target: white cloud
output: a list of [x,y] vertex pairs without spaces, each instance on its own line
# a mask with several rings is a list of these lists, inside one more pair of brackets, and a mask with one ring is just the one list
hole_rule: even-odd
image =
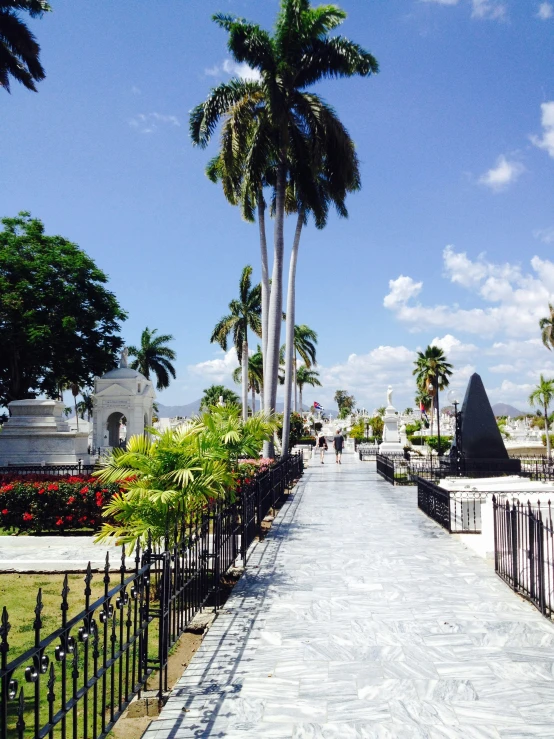
[[546,244],[554,244],[554,226],[548,228],[535,230],[533,233],[534,237]]
[[236,351],[233,347],[225,353],[221,351],[221,355],[216,358],[188,366],[188,371],[193,375],[205,378],[207,383],[220,383],[225,382],[232,383],[232,373],[239,365]]
[[503,3],[495,2],[491,0],[472,0],[472,17],[480,19],[505,20],[507,16],[507,12],[506,7]]
[[215,77],[220,77],[224,74],[250,81],[257,81],[261,79],[261,76],[258,70],[251,68],[247,63],[238,63],[228,58],[224,60],[221,66],[215,65],[213,67],[204,69],[204,75]]
[[147,114],[140,113],[129,121],[130,126],[136,129],[141,133],[154,133],[162,126],[180,127],[180,121],[175,115],[166,115],[155,112]]
[[[422,283],[417,283],[405,276],[389,282],[390,291],[384,300],[384,306],[393,311],[398,319],[415,332],[432,328],[460,331],[482,336],[505,334],[509,336],[533,336],[536,332],[539,319],[544,315],[548,302],[554,302],[554,263],[534,256],[530,264],[532,271],[524,273],[520,267],[509,263],[497,264],[486,261],[482,255],[472,262],[465,253],[456,252],[453,246],[447,246],[443,253],[446,277],[477,295],[484,302],[484,307],[460,308],[457,304],[426,306],[414,300],[422,290]],[[405,292],[398,286],[400,281],[409,288]]]
[[479,183],[491,188],[494,192],[499,192],[504,190],[510,185],[517,181],[517,180],[525,170],[522,164],[514,160],[509,160],[502,154],[498,159],[495,166],[482,175],[479,179]]
[[537,17],[542,20],[546,20],[551,19],[554,15],[554,8],[552,4],[548,2],[542,2],[539,7],[537,13]]
[[543,135],[540,137],[532,135],[531,140],[534,145],[547,151],[550,156],[554,158],[554,101],[552,101],[541,104]]
[[417,296],[421,290],[423,282],[416,283],[412,278],[401,275],[398,279],[389,281],[389,286],[390,292],[384,297],[384,306],[392,309],[406,302],[411,298]]
[[474,344],[465,344],[451,334],[447,334],[441,338],[436,336],[430,343],[430,345],[440,347],[448,357],[454,360],[473,354],[479,350]]

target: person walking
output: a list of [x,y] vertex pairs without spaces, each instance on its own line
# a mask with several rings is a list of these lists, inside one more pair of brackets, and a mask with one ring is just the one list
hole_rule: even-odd
[[318,440],[318,447],[320,454],[321,464],[325,463],[324,462],[324,458],[325,452],[328,448],[327,441],[323,433],[320,433]]
[[336,429],[336,434],[333,441],[333,445],[335,450],[336,458],[336,463],[341,465],[341,460],[344,443],[344,438],[340,432],[340,429]]

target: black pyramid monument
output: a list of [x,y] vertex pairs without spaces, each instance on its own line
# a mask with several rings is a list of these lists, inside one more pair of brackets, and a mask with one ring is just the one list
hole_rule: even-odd
[[470,378],[461,410],[461,436],[462,456],[467,470],[476,472],[480,471],[483,475],[508,473],[517,474],[521,468],[520,460],[510,459],[505,446],[481,378],[479,374],[474,373]]

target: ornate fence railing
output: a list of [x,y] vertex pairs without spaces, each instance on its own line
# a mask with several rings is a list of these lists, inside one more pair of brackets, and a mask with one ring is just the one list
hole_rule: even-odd
[[39,476],[43,478],[49,477],[89,476],[97,469],[94,465],[78,463],[78,464],[14,465],[0,467],[0,482],[6,482],[17,477],[35,476]]
[[514,591],[527,598],[548,618],[552,618],[554,614],[554,529],[550,502],[541,506],[540,502],[533,504],[515,500],[511,502],[504,497],[493,496],[495,571]]
[[550,481],[554,480],[554,464],[545,457],[541,457],[537,458],[521,458],[521,474],[535,481]]
[[482,507],[487,501],[487,493],[472,491],[448,491],[432,481],[420,477],[416,479],[418,495],[418,506],[423,512],[442,526],[450,533],[482,533]]
[[363,461],[367,459],[375,459],[379,452],[379,446],[370,444],[358,444],[357,449],[360,461]]
[[[164,547],[137,548],[130,564],[123,551],[119,567],[112,570],[108,556],[103,574],[93,575],[89,564],[84,580],[83,608],[78,615],[68,619],[69,589],[67,575],[61,588],[60,625],[54,631],[44,634],[42,590],[38,591],[32,625],[33,645],[12,659],[9,643],[10,615],[4,606],[0,620],[0,739],[53,737],[95,739],[106,736],[134,696],[141,693],[153,671],[158,670],[158,696],[160,701],[168,686],[168,662],[170,650],[192,619],[208,602],[217,609],[221,605],[222,578],[240,556],[246,565],[248,548],[260,531],[263,519],[281,500],[285,491],[303,472],[302,455],[294,455],[282,461],[244,487],[235,500],[183,519],[179,527],[167,533]],[[96,586],[100,577],[100,596]]]

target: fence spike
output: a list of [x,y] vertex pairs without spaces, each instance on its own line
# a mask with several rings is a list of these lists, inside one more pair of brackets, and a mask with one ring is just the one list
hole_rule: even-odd
[[0,623],[0,653],[6,653],[9,651],[8,634],[11,629],[11,625],[9,621],[9,616],[7,608],[4,605],[2,612]]
[[24,692],[23,688],[21,688],[19,696],[17,712],[18,719],[16,725],[19,739],[23,739],[25,730],[25,724],[24,717],[25,709]]
[[110,581],[110,567],[109,552],[106,553],[106,554],[104,570],[104,576],[103,580],[105,587],[106,592],[107,592]]
[[43,609],[42,592],[42,588],[39,588],[37,595],[36,604],[34,611],[35,615],[35,620],[33,625],[35,632],[36,637],[40,631],[42,624],[41,613]]
[[122,546],[121,563],[120,571],[123,577],[126,570],[126,560],[125,545],[123,544]]
[[91,563],[89,560],[84,580],[85,586],[84,594],[87,599],[87,608],[91,592],[92,592],[90,587],[93,577],[92,572]]
[[55,674],[54,663],[51,661],[49,671],[49,677],[47,683],[48,693],[47,698],[48,702],[52,703],[55,699],[54,687],[55,683]]

